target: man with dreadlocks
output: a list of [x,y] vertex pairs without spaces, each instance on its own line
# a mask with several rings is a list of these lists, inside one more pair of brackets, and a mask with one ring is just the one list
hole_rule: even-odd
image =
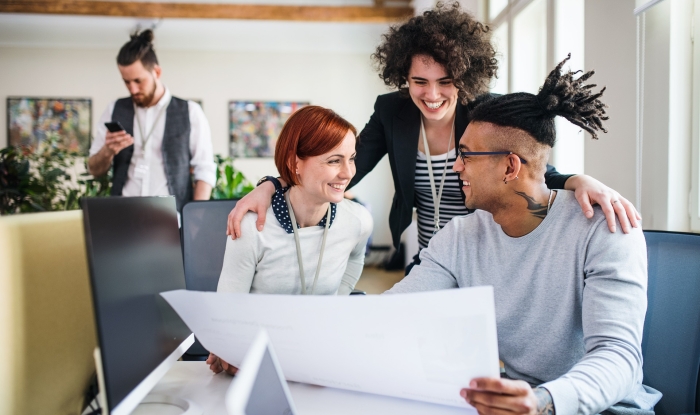
[[462,180],[466,206],[477,211],[469,215],[455,218],[433,237],[428,247],[421,252],[421,264],[388,292],[399,293],[487,285],[494,286],[499,352],[505,371],[502,378],[473,379],[460,394],[482,414],[524,413],[593,414],[602,412],[650,414],[661,393],[643,385],[641,341],[647,298],[646,248],[642,230],[636,227],[625,237],[619,229],[614,233],[607,231],[604,213],[596,207],[593,217],[588,219],[581,215],[573,191],[547,189],[544,178],[547,160],[555,139],[554,116],[561,116],[590,133],[595,138],[607,118],[600,98],[604,92],[592,93],[594,86],[583,84],[594,72],[575,78],[575,72],[562,73],[563,60],[550,74],[538,94],[516,93],[488,99],[474,108],[470,122],[459,143],[459,156],[453,167]]

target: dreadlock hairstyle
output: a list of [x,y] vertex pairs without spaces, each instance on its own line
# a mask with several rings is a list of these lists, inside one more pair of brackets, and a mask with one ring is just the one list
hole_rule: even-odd
[[152,69],[158,62],[153,46],[154,35],[152,30],[148,29],[141,32],[136,31],[130,35],[130,41],[124,44],[120,50],[117,57],[117,64],[121,66],[128,66],[138,61],[140,61],[146,69]]
[[562,67],[570,58],[570,53],[547,77],[544,84],[536,95],[521,92],[504,95],[489,99],[476,106],[471,115],[471,121],[482,121],[505,127],[511,127],[525,131],[539,143],[552,147],[556,140],[555,125],[554,120],[555,116],[562,116],[572,123],[590,133],[593,139],[598,139],[597,131],[608,133],[601,122],[608,119],[605,110],[607,106],[599,100],[606,88],[602,88],[597,94],[591,91],[598,85],[592,84],[584,84],[595,72],[590,71],[574,79],[574,76],[582,71],[562,73]]

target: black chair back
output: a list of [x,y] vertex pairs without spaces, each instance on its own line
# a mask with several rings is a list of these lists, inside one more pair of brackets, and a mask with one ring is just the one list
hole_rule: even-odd
[[190,290],[205,291],[216,291],[222,267],[226,244],[226,225],[228,215],[238,200],[210,200],[208,201],[197,201],[188,203],[184,206],[182,216],[182,238],[186,288]]
[[648,257],[648,309],[646,315],[642,345],[644,360],[644,383],[662,392],[663,397],[654,409],[657,415],[672,415],[694,413],[700,413],[700,385],[698,380],[700,373],[700,235],[696,234],[656,231],[645,231]]
[[[188,290],[207,291],[216,291],[223,264],[226,244],[226,227],[228,215],[238,200],[209,200],[188,202],[183,208],[182,215],[182,241],[185,276],[185,285]],[[184,360],[204,360],[208,355],[208,351],[196,339],[194,344],[183,357]]]

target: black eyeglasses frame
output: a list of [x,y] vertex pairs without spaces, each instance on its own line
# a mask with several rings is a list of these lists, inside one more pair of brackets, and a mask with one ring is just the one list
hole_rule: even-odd
[[505,151],[483,152],[457,151],[457,155],[461,158],[463,165],[465,162],[465,157],[473,156],[486,155],[510,155],[512,154],[517,156],[520,160],[522,164],[527,164],[526,160],[514,153],[510,151]]

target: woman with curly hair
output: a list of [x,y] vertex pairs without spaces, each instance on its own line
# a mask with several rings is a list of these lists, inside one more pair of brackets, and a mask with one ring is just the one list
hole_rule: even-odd
[[[488,87],[497,70],[496,52],[491,44],[489,29],[460,8],[459,3],[445,4],[439,3],[435,8],[390,29],[372,56],[386,85],[399,90],[377,97],[374,113],[360,134],[356,162],[357,173],[348,188],[360,181],[388,153],[394,183],[395,193],[389,219],[394,247],[398,247],[402,232],[410,225],[414,206],[417,212],[419,247],[424,249],[432,236],[454,217],[471,213],[465,206],[459,178],[452,170],[456,157],[455,149],[470,120],[470,111],[481,101],[489,98]],[[574,190],[585,216],[590,218],[593,214],[591,203],[598,203],[605,213],[610,230],[614,232],[616,227],[616,214],[625,234],[641,218],[633,205],[616,192],[588,175],[561,175],[549,165],[545,177],[548,188]],[[258,212],[258,229],[262,229],[266,210],[275,188],[272,183],[260,187],[239,202],[229,216],[227,233],[234,239],[240,235],[240,221],[247,210]],[[268,176],[259,183],[277,180]],[[417,254],[413,264],[421,263]]]

